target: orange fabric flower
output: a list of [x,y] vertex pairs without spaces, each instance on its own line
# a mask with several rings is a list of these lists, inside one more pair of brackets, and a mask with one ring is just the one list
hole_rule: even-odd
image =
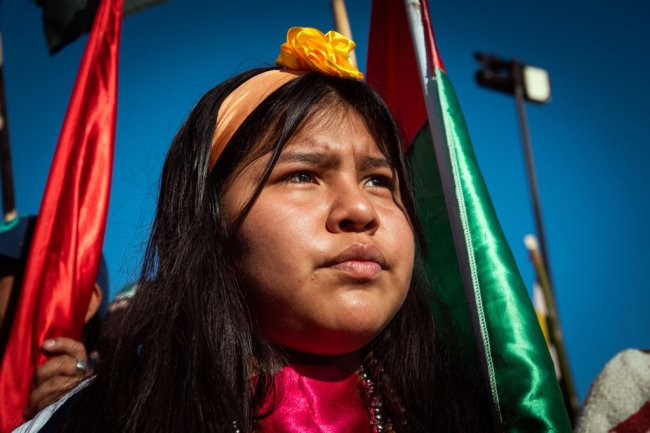
[[349,54],[356,45],[353,41],[334,31],[329,31],[326,35],[314,28],[304,27],[293,27],[288,30],[287,41],[281,47],[281,52],[276,61],[276,65],[299,71],[317,71],[327,75],[362,80],[364,75],[350,62]]

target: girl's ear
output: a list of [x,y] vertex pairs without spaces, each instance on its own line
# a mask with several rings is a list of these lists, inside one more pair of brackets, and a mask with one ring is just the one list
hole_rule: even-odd
[[90,300],[84,321],[84,323],[88,323],[95,315],[98,309],[101,304],[103,296],[102,291],[98,284],[96,282],[93,287],[93,292],[92,292]]

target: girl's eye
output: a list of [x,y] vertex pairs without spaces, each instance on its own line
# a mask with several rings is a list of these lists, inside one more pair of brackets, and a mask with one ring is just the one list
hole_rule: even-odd
[[390,177],[379,175],[369,177],[366,184],[371,187],[386,188],[392,190],[394,185],[394,180]]
[[290,183],[313,183],[315,179],[315,178],[314,174],[307,172],[296,172],[286,176],[285,180]]

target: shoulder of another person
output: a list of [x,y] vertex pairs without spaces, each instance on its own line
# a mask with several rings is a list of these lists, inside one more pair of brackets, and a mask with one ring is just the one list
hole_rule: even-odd
[[49,433],[58,431],[61,426],[67,419],[71,409],[83,396],[90,389],[89,385],[94,381],[92,377],[81,382],[76,386],[61,397],[60,399],[38,412],[35,417],[16,428],[12,433]]

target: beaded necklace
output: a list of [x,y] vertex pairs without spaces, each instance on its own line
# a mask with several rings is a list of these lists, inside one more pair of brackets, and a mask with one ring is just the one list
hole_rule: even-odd
[[387,424],[388,429],[385,429],[384,418],[382,411],[383,403],[381,397],[377,391],[375,385],[362,365],[359,370],[359,374],[362,381],[362,385],[364,392],[365,401],[370,413],[370,422],[372,429],[372,433],[378,433],[393,432],[390,423]]

